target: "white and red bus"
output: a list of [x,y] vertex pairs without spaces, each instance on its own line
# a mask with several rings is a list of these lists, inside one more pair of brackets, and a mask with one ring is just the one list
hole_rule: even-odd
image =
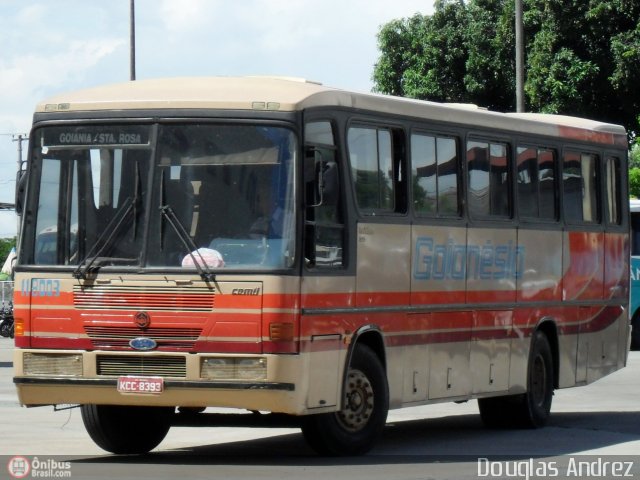
[[30,138],[22,233],[15,283],[15,382],[22,405],[80,404],[87,432],[101,448],[118,453],[148,452],[160,443],[170,427],[188,414],[192,425],[204,424],[210,406],[279,414],[299,424],[309,444],[321,454],[346,455],[368,452],[383,430],[389,408],[476,398],[485,424],[541,427],[549,417],[553,390],[587,384],[625,366],[628,347],[629,254],[626,133],[622,127],[583,119],[535,114],[501,114],[470,105],[443,104],[343,91],[295,79],[253,77],[146,80],[96,88],[54,97],[38,105]]

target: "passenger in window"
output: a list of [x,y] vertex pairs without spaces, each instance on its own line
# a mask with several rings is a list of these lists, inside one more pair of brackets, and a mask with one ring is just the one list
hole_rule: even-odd
[[253,223],[250,228],[249,238],[261,238],[265,237],[270,238],[281,238],[282,236],[284,213],[282,208],[277,204],[273,209],[271,213],[261,216],[256,220]]

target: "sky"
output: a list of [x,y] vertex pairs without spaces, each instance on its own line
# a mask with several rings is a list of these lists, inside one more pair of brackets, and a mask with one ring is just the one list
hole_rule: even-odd
[[[365,92],[371,90],[373,67],[379,56],[376,36],[381,26],[394,19],[433,13],[433,0],[135,0],[136,36],[136,79],[187,76],[281,75],[307,78],[330,86]],[[14,203],[15,176],[18,160],[16,135],[29,133],[34,106],[41,100],[55,94],[98,85],[129,80],[129,0],[0,0],[0,202]],[[17,218],[13,212],[0,211],[0,239],[16,235]],[[27,150],[26,142],[23,146],[23,160]]]

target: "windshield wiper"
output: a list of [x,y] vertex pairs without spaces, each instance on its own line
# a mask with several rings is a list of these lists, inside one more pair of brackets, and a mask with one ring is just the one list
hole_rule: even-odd
[[131,258],[109,257],[101,256],[119,231],[127,218],[132,211],[134,215],[133,222],[133,234],[135,239],[137,230],[138,212],[139,204],[141,199],[140,190],[141,191],[139,166],[136,161],[135,167],[134,186],[133,197],[127,197],[109,223],[103,232],[98,238],[89,252],[74,271],[73,276],[78,279],[86,279],[87,275],[90,271],[92,266],[97,267],[106,263],[130,263],[136,260],[136,258]]
[[105,257],[101,256],[116,235],[120,230],[125,221],[134,208],[136,202],[134,198],[128,197],[123,203],[103,232],[98,238],[87,255],[73,272],[73,276],[78,279],[86,279],[91,267],[95,265],[96,267],[109,261],[117,263],[130,262],[136,260],[131,258]]
[[[160,207],[160,211],[163,216],[168,222],[176,233],[192,260],[199,274],[204,281],[209,282],[216,282],[215,274],[213,273],[201,254],[198,253],[198,248],[193,241],[182,224],[177,217],[171,206],[167,204]],[[200,261],[196,260],[196,255],[199,257]]]

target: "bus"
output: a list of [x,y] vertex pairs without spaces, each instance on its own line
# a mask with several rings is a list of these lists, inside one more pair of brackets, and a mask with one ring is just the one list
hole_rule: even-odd
[[631,319],[632,330],[631,339],[631,350],[640,350],[640,200],[634,198],[630,200],[631,255],[631,266],[630,279],[631,283],[630,306],[629,315]]
[[550,416],[553,390],[588,384],[625,366],[628,348],[629,254],[626,131],[620,126],[564,116],[491,112],[473,105],[447,104],[346,91],[299,79],[268,77],[155,79],[93,88],[50,98],[37,105],[30,140],[19,256],[15,277],[15,327],[14,380],[21,405],[78,405],[89,436],[104,450],[115,453],[145,453],[159,445],[172,425],[212,425],[219,408],[232,408],[244,423],[272,418],[300,427],[308,444],[321,455],[356,455],[368,452],[382,435],[389,409],[441,402],[477,400],[481,417],[486,426],[542,427]]

